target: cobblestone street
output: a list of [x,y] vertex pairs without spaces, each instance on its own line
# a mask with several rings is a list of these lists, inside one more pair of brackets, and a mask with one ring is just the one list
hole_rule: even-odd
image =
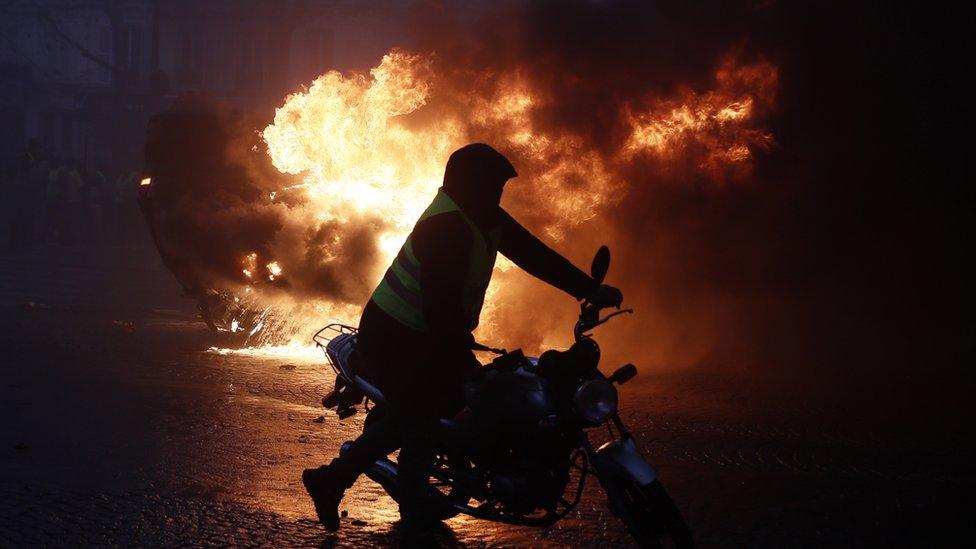
[[963,80],[974,32],[954,3],[586,0],[290,0],[284,1],[0,0],[0,496],[0,547],[539,548],[976,548],[976,319],[972,307],[976,202],[964,132],[972,98]]
[[[325,462],[361,429],[362,413],[342,422],[318,405],[333,376],[319,356],[279,356],[208,352],[213,337],[186,307],[167,308],[143,295],[146,308],[74,306],[53,296],[50,308],[29,307],[10,296],[3,308],[0,402],[0,545],[147,545],[384,546],[398,543],[396,506],[366,478],[349,491],[341,507],[348,512],[340,532],[331,535],[319,526],[299,480],[301,469]],[[873,429],[871,420],[838,422],[838,410],[766,391],[746,382],[701,373],[643,374],[622,389],[621,409],[646,453],[681,507],[702,546],[751,546],[834,545],[902,544],[942,533],[915,529],[920,524],[962,525],[965,508],[950,507],[947,501],[972,486],[972,475],[960,473],[973,458],[972,442],[947,427],[910,440],[911,431]],[[437,535],[444,546],[628,546],[632,541],[606,507],[597,482],[589,482],[581,507],[552,529],[544,530],[489,524],[464,518],[449,520]],[[90,283],[91,294],[108,299],[113,282]],[[5,291],[32,297],[30,289],[8,286]],[[150,294],[137,283],[127,292]]]

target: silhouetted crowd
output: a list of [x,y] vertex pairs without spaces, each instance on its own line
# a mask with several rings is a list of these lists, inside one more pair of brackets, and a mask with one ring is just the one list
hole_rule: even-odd
[[85,247],[134,245],[142,221],[137,202],[139,175],[133,171],[112,173],[107,170],[84,165],[81,161],[69,159],[56,159],[47,157],[36,142],[32,142],[24,153],[6,164],[2,173],[4,202],[7,209],[9,250],[22,251],[41,246],[55,245]]

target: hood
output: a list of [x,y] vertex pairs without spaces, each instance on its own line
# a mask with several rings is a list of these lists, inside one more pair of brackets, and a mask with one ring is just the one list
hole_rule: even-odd
[[447,163],[442,188],[475,223],[484,228],[493,224],[498,218],[500,200],[505,183],[510,179],[517,176],[517,172],[506,157],[488,145],[481,143],[475,143],[464,146],[452,153]]

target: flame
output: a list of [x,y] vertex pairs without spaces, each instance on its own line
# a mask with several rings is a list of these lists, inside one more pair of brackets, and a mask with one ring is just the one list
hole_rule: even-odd
[[680,155],[690,147],[696,146],[705,148],[708,152],[699,168],[715,173],[725,166],[744,163],[750,160],[754,149],[767,149],[773,142],[772,134],[746,124],[754,115],[758,104],[767,111],[772,105],[772,92],[777,80],[777,72],[773,65],[763,62],[738,67],[733,58],[725,61],[716,74],[717,89],[702,93],[685,90],[680,93],[678,98],[654,99],[650,109],[629,113],[630,133],[622,151],[624,158],[629,159],[642,154],[653,154],[666,159]]
[[145,177],[140,180],[140,186],[147,186],[151,185],[151,178],[149,177]]
[[[261,134],[275,169],[303,180],[270,193],[271,201],[280,192],[300,193],[305,202],[289,208],[289,214],[301,227],[330,227],[329,237],[310,261],[316,265],[341,267],[343,246],[357,228],[367,227],[377,251],[367,280],[357,281],[352,297],[315,302],[273,301],[278,315],[267,315],[267,324],[275,324],[275,316],[294,329],[295,341],[305,341],[311,328],[332,320],[354,323],[366,299],[441,183],[445,161],[453,150],[471,141],[488,141],[513,158],[525,183],[515,186],[517,214],[532,216],[532,227],[559,241],[589,219],[603,215],[626,195],[626,183],[620,179],[621,168],[648,156],[665,163],[678,160],[692,148],[708,151],[698,168],[710,172],[733,166],[749,166],[755,149],[769,147],[773,136],[752,124],[756,115],[772,108],[776,79],[776,67],[764,62],[741,66],[731,57],[716,69],[714,90],[682,90],[670,97],[649,95],[620,113],[626,130],[618,146],[598,151],[583,136],[536,124],[532,114],[559,101],[536,92],[530,78],[522,74],[437,74],[431,57],[393,50],[369,74],[329,72],[315,79],[307,88],[289,95]],[[492,282],[482,323],[486,331],[499,324],[493,319],[496,297],[504,295],[504,283]],[[242,273],[250,281],[257,272],[257,253],[244,257]],[[283,273],[276,259],[266,264],[267,277],[273,281]],[[293,274],[300,269],[290,256],[275,254],[287,261]],[[512,264],[501,257],[497,268],[507,270]]]
[[234,348],[209,347],[207,352],[225,356],[229,355],[238,356],[260,358],[278,358],[301,359],[310,362],[319,362],[322,358],[322,352],[312,344],[289,343],[280,345],[264,345],[256,347]]
[[431,86],[422,76],[429,68],[429,59],[395,51],[385,56],[379,66],[370,71],[370,77],[358,73],[348,77],[334,71],[318,77],[307,90],[289,96],[284,105],[276,110],[274,122],[262,132],[274,165],[281,173],[305,175],[304,192],[312,202],[319,223],[334,220],[346,222],[358,213],[378,216],[393,223],[390,230],[377,234],[377,238],[389,242],[386,252],[395,252],[416,219],[436,192],[446,155],[463,139],[459,128],[446,124],[425,130],[410,129],[404,124],[401,116],[414,112],[426,103]]
[[243,267],[241,271],[244,276],[248,279],[252,279],[255,272],[257,268],[257,255],[254,251],[246,256],[242,259]]
[[268,275],[269,280],[274,281],[276,277],[279,277],[283,272],[281,267],[277,261],[272,261],[265,266],[269,274]]

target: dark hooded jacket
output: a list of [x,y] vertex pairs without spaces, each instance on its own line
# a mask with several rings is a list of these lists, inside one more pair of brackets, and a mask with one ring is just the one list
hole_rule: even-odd
[[[507,180],[517,175],[513,165],[501,154],[486,144],[470,144],[454,152],[447,163],[442,189],[480,229],[482,239],[494,227],[502,227],[499,252],[529,273],[579,299],[590,296],[597,286],[593,279],[536,238],[499,206],[502,190]],[[467,258],[474,243],[466,222],[456,212],[428,218],[418,223],[412,233],[414,252],[423,266],[420,279],[425,318],[430,330],[429,334],[412,333],[406,340],[419,341],[426,338],[436,354],[443,356],[470,356],[471,335],[467,328],[462,306],[462,293],[466,276]],[[390,317],[371,302],[364,313],[361,325],[361,342],[380,344],[378,334],[414,332]]]

